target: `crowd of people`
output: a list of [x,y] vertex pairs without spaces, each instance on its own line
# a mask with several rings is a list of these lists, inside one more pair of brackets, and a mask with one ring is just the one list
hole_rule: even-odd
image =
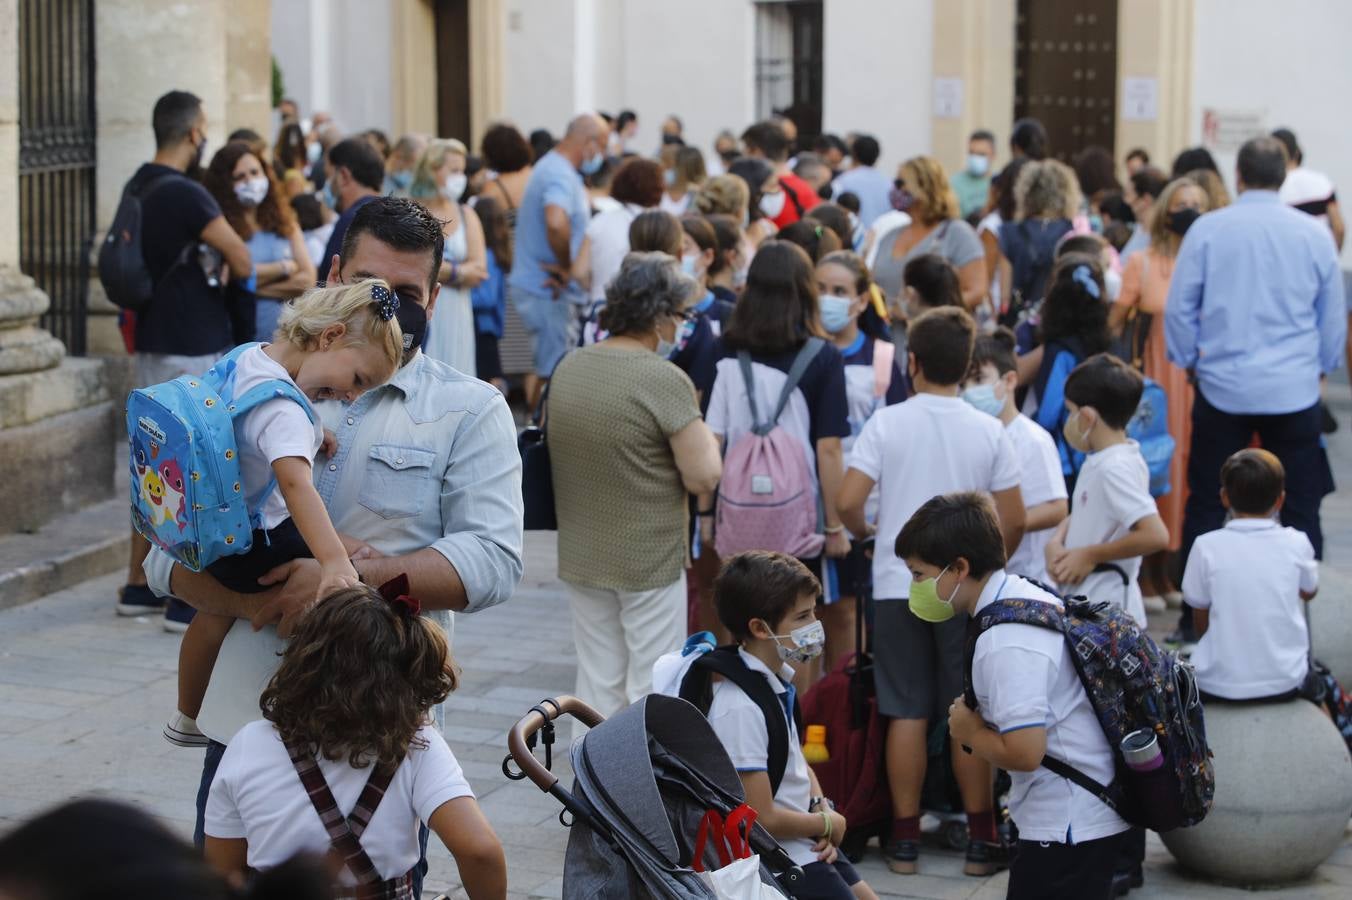
[[[934,730],[952,729],[951,766],[970,836],[965,872],[982,876],[1009,864],[993,794],[993,766],[1012,772],[1011,812],[1019,833],[1009,896],[1034,896],[1048,877],[1062,879],[1067,897],[1118,896],[1140,883],[1145,838],[1086,792],[1038,767],[1044,749],[1112,775],[1111,756],[1063,649],[1009,630],[964,665],[966,620],[987,601],[1081,593],[1132,615],[1182,610],[1172,641],[1195,657],[1200,686],[1214,702],[1295,696],[1305,678],[1304,600],[1317,588],[1320,499],[1334,488],[1322,441],[1321,385],[1349,348],[1338,253],[1344,228],[1332,184],[1308,168],[1290,131],[1252,138],[1238,153],[1235,201],[1207,150],[1184,149],[1166,176],[1141,149],[1127,155],[1124,182],[1109,151],[1089,146],[1061,163],[1036,119],[1012,124],[1005,159],[991,130],[973,132],[960,173],[923,154],[882,172],[880,142],[864,132],[803,141],[784,115],[718,135],[711,156],[686,143],[674,115],[651,156],[634,147],[635,113],[578,115],[558,137],[495,123],[473,153],[461,140],[344,132],[286,100],[275,145],[244,129],[206,160],[206,117],[198,97],[175,90],[154,107],[155,156],[127,185],[143,209],[142,243],[155,294],[126,327],[143,387],[232,362],[240,391],[249,378],[289,382],[299,393],[241,414],[236,429],[254,548],[197,572],[137,535],[119,614],[164,610],[166,627],[184,631],[179,705],[164,733],[178,744],[206,747],[196,835],[213,864],[234,879],[339,840],[320,817],[369,802],[372,783],[389,793],[360,842],[367,877],[419,897],[429,827],[455,855],[470,896],[502,896],[503,855],[443,737],[442,702],[455,684],[448,611],[468,613],[508,600],[521,577],[523,500],[510,395],[545,426],[558,528],[558,573],[571,604],[578,696],[608,716],[654,690],[654,666],[702,630],[739,645],[745,662],[791,703],[856,653],[860,615],[868,622],[893,821],[882,847],[893,872],[919,872],[922,804]],[[726,697],[708,712],[765,824],[810,876],[798,897],[874,897],[837,850],[848,823],[825,804],[791,719],[790,775],[773,786],[764,776],[767,734],[757,711]],[[1156,387],[1173,453],[1144,456],[1137,408]],[[517,326],[530,338],[532,365],[519,386],[502,364],[499,342]],[[1283,601],[1258,613],[1242,585],[1261,581]],[[980,709],[948,705],[973,684]]]

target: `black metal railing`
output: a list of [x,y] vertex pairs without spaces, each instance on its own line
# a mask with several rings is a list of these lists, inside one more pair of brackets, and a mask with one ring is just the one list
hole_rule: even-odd
[[19,166],[20,266],[49,296],[52,306],[42,322],[75,356],[85,353],[90,258],[95,225],[95,180],[96,148],[94,15],[93,0],[19,0],[20,151]]

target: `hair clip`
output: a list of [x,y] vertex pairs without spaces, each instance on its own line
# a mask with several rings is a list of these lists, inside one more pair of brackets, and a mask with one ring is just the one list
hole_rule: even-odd
[[381,585],[378,590],[381,596],[399,613],[407,617],[413,617],[420,614],[420,602],[409,594],[410,586],[407,574],[402,573]]
[[1084,264],[1081,264],[1076,266],[1072,273],[1072,277],[1073,281],[1082,286],[1086,292],[1096,299],[1101,299],[1100,287],[1093,277],[1090,267]]
[[398,295],[383,285],[377,284],[372,286],[371,291],[372,299],[376,306],[379,317],[384,321],[390,321],[395,315],[400,306]]

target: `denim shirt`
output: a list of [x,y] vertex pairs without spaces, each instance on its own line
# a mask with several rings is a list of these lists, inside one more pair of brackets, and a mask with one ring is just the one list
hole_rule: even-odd
[[[489,385],[419,353],[386,384],[364,394],[348,407],[334,400],[316,405],[324,426],[334,431],[339,445],[335,456],[314,461],[315,484],[337,531],[362,539],[386,556],[407,555],[431,546],[452,564],[465,586],[468,613],[501,603],[513,594],[522,576],[522,499],[515,425],[502,395]],[[254,633],[247,621],[237,621],[221,647],[198,723],[210,738],[226,744],[240,727],[259,716],[258,697],[280,662],[277,655],[285,646],[272,626]],[[150,587],[159,595],[168,595],[173,562],[164,552],[155,549],[144,564]],[[441,612],[430,614],[448,628],[450,615]]]

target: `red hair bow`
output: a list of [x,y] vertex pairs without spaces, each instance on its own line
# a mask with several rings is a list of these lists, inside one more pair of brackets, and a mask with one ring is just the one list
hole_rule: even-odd
[[407,574],[401,574],[379,586],[378,592],[396,611],[410,617],[419,615],[421,610],[419,601],[410,595],[410,584]]

